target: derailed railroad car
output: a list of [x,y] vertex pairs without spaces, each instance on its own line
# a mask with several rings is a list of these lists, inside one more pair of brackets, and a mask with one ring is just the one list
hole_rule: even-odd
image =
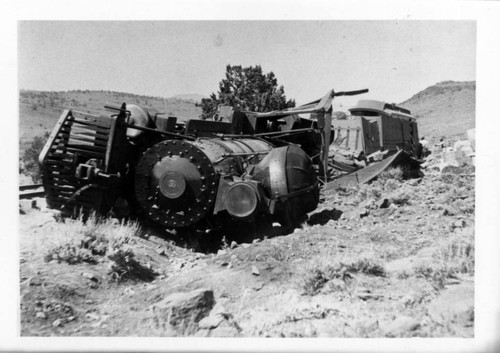
[[412,116],[410,111],[397,105],[375,100],[360,100],[357,105],[349,109],[351,116],[347,119],[336,119],[332,121],[337,146],[353,151],[363,152],[365,156],[381,150],[392,152],[402,150],[411,156],[417,157],[419,145],[418,130],[416,119]]

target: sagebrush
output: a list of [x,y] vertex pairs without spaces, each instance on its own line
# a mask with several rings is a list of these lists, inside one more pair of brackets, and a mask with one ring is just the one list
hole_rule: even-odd
[[363,257],[355,260],[349,259],[343,259],[338,261],[328,262],[326,259],[314,260],[302,268],[302,275],[299,275],[299,284],[304,295],[315,295],[322,289],[327,282],[333,279],[341,279],[352,274],[361,274],[373,276],[385,277],[387,274],[384,266],[376,259],[365,257]]
[[42,173],[38,161],[39,156],[47,140],[50,135],[49,132],[45,132],[42,136],[35,136],[30,143],[30,147],[26,149],[20,158],[19,165],[19,173],[24,174],[28,176],[32,179],[34,183],[39,183],[42,177]]
[[97,256],[103,256],[112,252],[123,249],[124,245],[132,245],[136,243],[137,239],[141,234],[141,228],[137,222],[128,222],[124,221],[118,224],[115,220],[108,218],[101,218],[91,215],[85,223],[81,219],[67,219],[62,228],[64,236],[56,240],[56,244],[51,244],[45,252],[45,261],[50,261],[54,260],[71,264],[75,264],[84,262],[91,263],[97,262]]

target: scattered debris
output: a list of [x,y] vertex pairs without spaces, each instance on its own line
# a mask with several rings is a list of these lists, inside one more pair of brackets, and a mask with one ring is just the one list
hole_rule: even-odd
[[252,274],[256,276],[259,276],[260,274],[259,270],[254,264],[252,267]]
[[36,313],[36,317],[39,318],[43,319],[47,319],[47,315],[44,312],[40,311]]
[[99,282],[99,280],[95,274],[87,272],[82,272],[81,274],[83,277],[88,279],[94,282]]

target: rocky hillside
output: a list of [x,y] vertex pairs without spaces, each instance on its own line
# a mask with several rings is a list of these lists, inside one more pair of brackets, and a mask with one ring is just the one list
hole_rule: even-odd
[[71,220],[61,221],[57,213],[45,208],[42,199],[38,200],[39,209],[33,209],[31,201],[22,202],[20,212],[20,320],[22,336],[140,336],[265,337],[474,337],[474,245],[475,181],[473,168],[448,168],[441,173],[435,169],[427,170],[424,178],[406,181],[395,171],[382,175],[372,184],[325,192],[324,203],[310,215],[309,221],[290,234],[283,234],[277,226],[276,233],[260,234],[254,240],[236,241],[223,238],[218,252],[200,252],[195,245],[169,233],[162,233],[134,222],[125,223],[109,218],[101,222]]
[[444,136],[448,138],[464,134],[467,130],[475,127],[475,117],[476,85],[475,81],[466,82],[444,81],[427,88],[399,105],[411,110],[412,114],[418,118],[419,130],[420,136],[424,136],[428,139],[434,140]]
[[62,92],[52,92],[21,90],[19,97],[19,116],[20,148],[21,152],[26,148],[28,143],[33,137],[42,135],[46,131],[51,131],[64,109],[71,109],[95,114],[108,113],[104,108],[105,104],[121,105],[123,102],[148,106],[155,108],[161,112],[177,116],[179,120],[185,120],[193,118],[198,118],[201,113],[201,108],[196,106],[197,100],[191,99],[196,96],[191,95],[181,98],[165,98],[131,94],[122,92],[78,90]]

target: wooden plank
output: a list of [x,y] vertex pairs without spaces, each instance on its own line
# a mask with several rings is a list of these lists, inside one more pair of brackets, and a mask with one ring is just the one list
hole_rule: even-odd
[[43,184],[31,184],[27,185],[20,185],[19,188],[20,191],[26,190],[39,188],[43,187]]
[[45,195],[45,191],[44,190],[40,191],[36,191],[26,190],[19,193],[19,199],[28,199],[36,197],[41,197]]
[[69,120],[71,121],[66,121],[63,126],[64,128],[63,132],[67,132],[71,130],[78,130],[90,132],[96,132],[102,135],[105,135],[109,133],[109,128],[100,126],[93,125],[89,123],[75,121],[73,120]]
[[45,171],[51,174],[52,176],[69,177],[73,176],[75,173],[74,169],[66,167],[50,166],[51,167],[47,167],[44,171]]
[[69,120],[78,123],[84,124],[88,124],[104,128],[109,128],[111,124],[110,119],[111,121],[111,118],[88,115],[80,113],[73,112],[71,119],[67,119]]
[[73,134],[67,139],[68,143],[79,143],[97,146],[100,147],[106,148],[107,144],[107,141],[92,139],[84,136]]
[[71,112],[68,110],[64,110],[60,117],[49,138],[42,150],[39,157],[39,163],[42,164],[50,150],[52,146],[53,142],[53,140],[57,137],[59,132],[63,129],[63,126],[65,122],[70,116]]
[[71,161],[62,160],[57,160],[47,159],[45,163],[46,166],[52,165],[50,166],[60,165],[64,166],[75,167],[75,164]]
[[77,185],[77,184],[80,180],[77,178],[72,176],[54,175],[48,175],[47,177],[48,181],[52,184],[67,184],[69,183]]
[[102,132],[108,132],[110,129],[110,124],[104,125],[100,124],[96,124],[92,122],[88,121],[78,120],[69,120],[74,124],[85,126],[85,128],[94,130]]
[[68,148],[68,151],[75,153],[76,153],[90,157],[99,158],[97,159],[102,159],[104,158],[104,154],[79,148],[71,147],[72,148]]
[[45,190],[60,193],[58,192],[67,193],[73,193],[79,188],[75,185],[54,183],[55,184],[47,185]]
[[100,152],[104,155],[106,151],[106,147],[102,147],[89,145],[82,144],[68,143],[66,147],[69,149],[78,149],[87,151],[92,152]]
[[74,128],[68,131],[63,131],[59,133],[59,135],[64,136],[68,136],[71,134],[76,134],[93,138],[103,141],[107,141],[109,137],[109,133],[104,133],[98,132],[94,130],[81,127],[74,127]]
[[82,132],[77,131],[73,131],[73,132],[70,137],[71,138],[81,139],[83,141],[88,141],[95,142],[102,145],[107,145],[105,144],[109,141],[108,136],[100,136],[96,134],[85,134]]
[[105,129],[98,127],[90,125],[83,125],[73,124],[65,126],[63,133],[66,133],[74,131],[77,132],[85,132],[97,134],[104,137],[108,135],[109,135],[109,129]]
[[61,152],[57,152],[58,149],[57,148],[53,150],[53,152],[46,158],[49,158],[53,160],[72,160],[74,159],[74,155],[69,153]]

